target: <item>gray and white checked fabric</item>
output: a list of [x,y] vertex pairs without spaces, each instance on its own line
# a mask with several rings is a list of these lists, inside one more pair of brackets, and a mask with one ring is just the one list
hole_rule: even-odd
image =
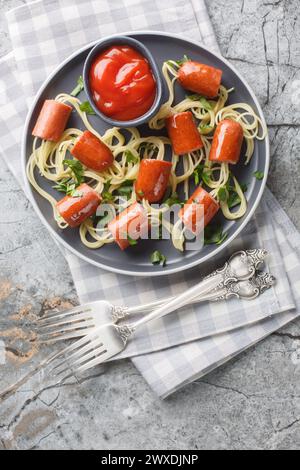
[[[134,363],[157,394],[163,399],[180,388],[184,385],[202,377],[263,339],[283,326],[299,317],[300,307],[300,234],[269,190],[266,191],[263,203],[265,207],[265,215],[269,214],[272,218],[271,222],[279,252],[273,257],[278,256],[282,259],[292,292],[294,308],[265,319],[249,326],[168,349],[167,354],[163,350],[135,358]],[[282,291],[281,296],[285,295]]]
[[[124,352],[121,357],[130,357],[155,392],[161,397],[165,397],[184,384],[203,375],[298,316],[297,284],[300,278],[300,239],[298,233],[268,190],[260,208],[241,236],[224,256],[211,264],[172,276],[152,279],[134,278],[107,272],[91,266],[69,253],[65,252],[81,302],[103,299],[112,300],[109,293],[113,292],[113,302],[123,305],[134,305],[177,293],[192,285],[202,275],[223,263],[225,257],[240,248],[265,247],[271,254],[267,267],[278,279],[277,285],[255,301],[250,303],[233,300],[227,303],[214,303],[188,308],[180,314],[173,314],[146,326]],[[148,29],[173,32],[199,41],[218,52],[218,48],[203,0],[167,0],[163,2],[143,0],[60,0],[40,0],[11,11],[6,15],[13,46],[13,53],[1,59],[0,99],[1,115],[7,117],[0,127],[0,152],[19,182],[23,185],[20,162],[20,143],[27,107],[42,82],[58,63],[80,47],[102,36],[124,31]],[[296,245],[298,252],[292,250]]]

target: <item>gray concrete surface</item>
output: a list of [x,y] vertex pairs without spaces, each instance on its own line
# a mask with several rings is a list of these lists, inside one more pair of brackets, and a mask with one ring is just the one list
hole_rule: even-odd
[[[295,358],[300,349],[300,322],[295,322],[208,376],[188,386],[164,402],[156,398],[133,366],[127,361],[110,366],[104,375],[95,372],[80,383],[61,387],[40,386],[38,382],[27,384],[0,405],[0,448],[7,449],[229,449],[300,449],[300,367]],[[250,82],[263,106],[270,129],[272,157],[269,185],[300,230],[300,185],[299,94],[292,83],[300,79],[300,0],[208,0],[207,5],[222,52]],[[44,310],[57,306],[63,307],[76,302],[76,295],[68,268],[46,230],[42,227],[26,199],[7,169],[1,163],[0,176],[1,216],[0,223],[0,334],[6,348],[6,363],[0,367],[1,389],[15,381],[45,356],[46,350],[40,352],[29,324]],[[25,2],[20,0],[0,0],[0,57],[11,49],[2,12]]]

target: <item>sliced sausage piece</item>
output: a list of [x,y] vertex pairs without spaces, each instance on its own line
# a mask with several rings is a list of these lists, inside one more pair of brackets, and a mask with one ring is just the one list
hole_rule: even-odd
[[62,135],[64,131],[72,110],[72,107],[63,103],[59,102],[55,100],[45,100],[33,130],[32,133],[33,136],[38,137],[45,140],[49,140],[54,142],[58,142]]
[[243,129],[241,125],[237,122],[229,119],[225,119],[220,121],[215,131],[209,156],[209,161],[229,163],[235,164],[239,161],[243,139]]
[[145,210],[142,205],[136,202],[130,206],[116,216],[108,225],[108,229],[112,234],[115,241],[119,246],[121,250],[125,250],[130,244],[128,238],[135,240],[139,238],[148,231],[148,223],[147,214]]
[[101,198],[99,194],[87,184],[83,183],[76,190],[76,196],[65,196],[62,200],[58,201],[56,206],[61,217],[67,222],[70,227],[76,227],[80,225],[85,219],[92,215],[96,212],[97,208],[101,201]]
[[178,73],[178,80],[183,87],[184,88],[204,96],[208,98],[215,98],[218,94],[221,83],[222,74],[222,70],[203,64],[193,61],[187,61],[180,66]]
[[108,146],[105,144],[91,132],[87,130],[76,140],[74,145],[70,153],[79,160],[87,167],[96,171],[100,172],[106,169],[112,165],[114,158],[112,153]]
[[169,137],[171,141],[174,152],[178,155],[180,155],[195,151],[203,147],[203,143],[199,132],[196,125],[192,114],[190,111],[186,111],[169,116],[166,120],[166,125]]
[[219,210],[219,205],[217,201],[206,191],[200,186],[199,186],[188,200],[185,205],[181,208],[178,214],[180,218],[184,224],[189,230],[195,234],[199,234],[202,228],[204,228],[211,220]]
[[135,189],[138,200],[144,198],[151,203],[157,202],[161,200],[167,188],[171,170],[172,166],[171,162],[164,161],[153,159],[143,159],[140,164],[138,176],[135,185]]

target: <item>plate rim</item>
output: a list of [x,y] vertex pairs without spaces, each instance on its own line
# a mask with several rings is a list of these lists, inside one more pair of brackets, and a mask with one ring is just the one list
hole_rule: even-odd
[[[270,146],[268,130],[263,111],[259,102],[252,88],[235,67],[225,58],[200,42],[189,38],[185,35],[181,35],[160,31],[141,30],[137,31],[130,31],[109,35],[91,42],[78,49],[61,62],[54,69],[43,82],[36,93],[27,114],[22,135],[21,148],[22,175],[25,183],[25,189],[31,203],[36,213],[43,224],[58,243],[62,245],[65,249],[89,264],[110,272],[131,276],[144,277],[155,277],[173,274],[193,268],[215,257],[233,242],[251,220],[260,202],[265,189],[270,167]],[[119,35],[146,35],[163,36],[186,41],[197,47],[204,49],[227,65],[244,84],[251,96],[259,113],[260,118],[267,129],[267,133],[265,139],[265,145],[266,149],[264,175],[257,197],[245,219],[234,233],[218,247],[213,252],[208,254],[202,258],[187,263],[183,266],[168,269],[167,266],[161,272],[157,271],[152,272],[127,270],[112,267],[93,260],[78,251],[61,238],[57,232],[51,227],[48,221],[44,216],[38,206],[34,198],[32,188],[26,174],[27,159],[26,150],[26,142],[29,129],[29,122],[40,97],[46,87],[59,71],[63,67],[78,55],[97,44],[100,40],[121,36]]]

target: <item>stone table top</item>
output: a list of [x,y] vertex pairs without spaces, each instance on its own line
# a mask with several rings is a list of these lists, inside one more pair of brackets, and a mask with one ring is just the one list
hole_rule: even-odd
[[[300,321],[282,330],[202,379],[190,384],[163,402],[157,398],[131,363],[126,361],[111,365],[103,375],[95,373],[78,383],[59,387],[31,385],[18,390],[0,405],[0,448],[7,449],[288,449],[300,449],[300,365],[293,359],[300,348]],[[223,54],[246,78],[255,91],[264,110],[270,133],[272,159],[269,180],[269,186],[296,225],[300,230],[300,104],[295,87],[300,79],[300,0],[207,0],[207,6]],[[67,265],[46,229],[42,226],[29,203],[6,167],[2,163],[0,170],[1,217],[0,224],[0,338],[4,341],[6,362],[0,368],[1,389],[15,381],[45,356],[45,348],[40,352],[30,327],[31,321],[47,309],[58,306],[62,308],[77,302],[76,294]],[[20,0],[0,0],[0,56],[6,54],[11,48],[3,12],[26,2]]]

